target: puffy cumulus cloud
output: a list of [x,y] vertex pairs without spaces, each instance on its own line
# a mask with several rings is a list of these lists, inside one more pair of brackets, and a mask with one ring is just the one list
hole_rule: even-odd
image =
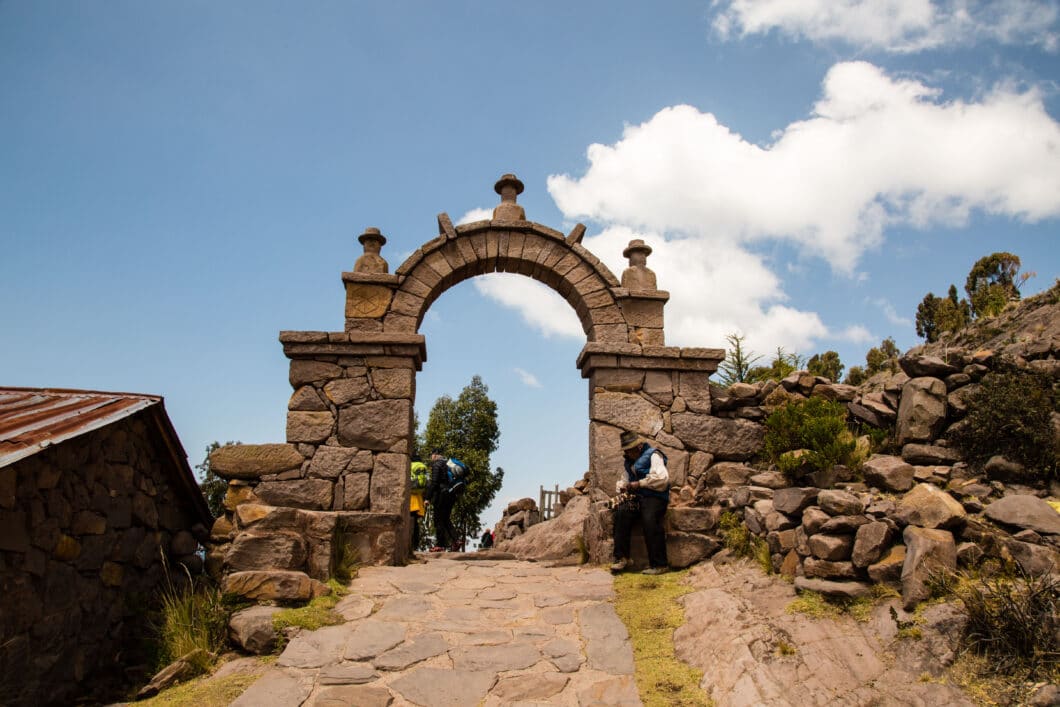
[[898,53],[908,53],[949,45],[964,45],[983,40],[990,40],[1006,44],[1034,44],[1055,52],[1059,45],[1057,3],[1045,0],[808,0],[718,0],[712,28],[723,38],[762,34],[775,30],[792,37],[818,42],[840,41],[859,47]]
[[974,102],[942,102],[938,91],[916,80],[892,77],[865,61],[834,65],[824,79],[822,95],[809,118],[781,129],[773,143],[762,146],[750,143],[708,114],[686,105],[665,108],[643,124],[627,126],[620,141],[612,145],[593,144],[588,148],[589,170],[580,178],[557,174],[548,178],[548,189],[564,215],[714,243],[745,244],[763,240],[789,241],[809,254],[824,258],[836,269],[850,275],[863,252],[881,244],[886,227],[893,225],[961,225],[974,209],[1032,221],[1060,214],[1060,125],[1047,114],[1038,91],[999,87]]
[[745,335],[747,345],[757,351],[773,351],[778,345],[790,350],[806,350],[816,338],[827,336],[828,331],[816,313],[802,311],[786,305],[780,280],[769,270],[758,256],[730,243],[689,238],[667,241],[658,234],[617,226],[584,240],[584,245],[595,254],[619,277],[628,264],[621,252],[632,238],[643,238],[653,249],[647,264],[657,275],[660,288],[670,292],[671,298],[664,309],[667,341],[670,345],[724,347],[726,335],[736,331]]
[[555,335],[563,337],[581,338],[585,336],[578,318],[572,307],[556,292],[545,285],[522,275],[507,273],[490,273],[473,278],[474,286],[479,292],[503,305],[520,313],[526,323],[548,337]]

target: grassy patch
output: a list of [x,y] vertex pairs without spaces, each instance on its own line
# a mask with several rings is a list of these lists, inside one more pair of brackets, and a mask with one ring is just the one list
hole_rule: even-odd
[[658,576],[645,576],[637,574],[622,574],[615,579],[616,611],[629,630],[635,658],[635,677],[642,701],[648,707],[696,707],[713,705],[712,700],[698,687],[703,673],[677,659],[674,652],[673,631],[684,623],[684,611],[676,599],[694,590],[681,581],[685,576],[686,572],[676,572]]
[[273,625],[279,632],[285,628],[294,626],[308,630],[314,630],[327,626],[341,624],[346,620],[332,610],[348,590],[337,580],[333,578],[326,583],[332,590],[330,594],[314,598],[306,605],[301,607],[284,609],[276,613],[273,617]]
[[761,538],[751,533],[738,513],[731,511],[725,511],[720,515],[718,527],[724,546],[737,556],[752,559],[767,574],[773,574],[774,570],[767,543]]
[[866,622],[870,620],[875,603],[871,597],[862,597],[849,599],[843,598],[830,598],[820,593],[811,591],[803,591],[785,608],[788,614],[801,613],[816,619],[826,618],[837,619],[846,616],[850,617],[860,622]]
[[195,666],[201,673],[209,669],[215,656],[225,644],[227,625],[231,610],[217,587],[207,584],[199,584],[180,589],[168,586],[162,595],[161,614],[157,628],[159,644],[159,668],[185,655],[197,650],[200,657]]
[[136,703],[138,707],[176,707],[190,705],[197,707],[225,707],[238,697],[264,673],[264,665],[261,673],[237,674],[218,679],[203,677],[175,686],[149,699]]

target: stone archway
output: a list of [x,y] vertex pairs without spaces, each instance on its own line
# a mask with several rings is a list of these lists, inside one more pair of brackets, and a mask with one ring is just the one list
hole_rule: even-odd
[[[710,415],[708,378],[724,355],[722,350],[667,347],[664,340],[663,308],[670,295],[656,288],[656,278],[645,262],[651,246],[634,240],[623,253],[631,262],[620,281],[598,258],[580,244],[586,228],[578,223],[568,235],[528,220],[516,200],[524,185],[513,175],[504,175],[494,187],[501,198],[492,219],[454,227],[446,213],[438,215],[438,236],[424,244],[392,273],[381,252],[387,238],[376,229],[368,229],[359,238],[365,250],[352,271],[342,274],[346,289],[345,332],[283,332],[280,338],[291,361],[291,382],[295,389],[288,416],[288,442],[297,445],[311,470],[320,459],[352,459],[334,478],[333,510],[391,515],[395,535],[401,537],[407,500],[408,442],[411,438],[416,374],[426,357],[426,341],[417,331],[429,307],[446,290],[467,279],[489,272],[515,272],[542,282],[560,294],[578,314],[587,342],[576,363],[589,382],[590,416],[589,470],[598,487],[608,490],[622,463],[617,438],[627,428],[650,438],[669,452],[679,477],[687,470],[690,453],[674,431],[674,416]],[[400,561],[402,552],[375,546],[370,554],[379,561]]]

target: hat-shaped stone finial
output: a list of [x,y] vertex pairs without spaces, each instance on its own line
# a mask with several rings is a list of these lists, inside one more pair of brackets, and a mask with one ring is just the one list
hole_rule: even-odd
[[513,174],[505,174],[496,182],[494,189],[501,197],[501,203],[493,210],[493,220],[504,221],[526,221],[525,210],[516,203],[517,195],[523,192],[525,185]]
[[646,266],[647,256],[652,253],[652,248],[641,239],[633,239],[623,251],[623,256],[629,259],[629,267],[623,272],[621,280],[622,287],[631,290],[657,290],[657,282],[655,273]]
[[381,248],[386,242],[386,238],[381,233],[379,228],[369,227],[357,238],[364,248],[364,253],[357,260],[354,266],[354,272],[361,273],[377,273],[384,274],[388,273],[388,263],[380,254]]

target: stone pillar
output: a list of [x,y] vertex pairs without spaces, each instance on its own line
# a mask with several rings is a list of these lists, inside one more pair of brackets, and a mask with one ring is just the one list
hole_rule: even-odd
[[618,344],[588,343],[579,355],[578,366],[590,385],[590,475],[594,485],[612,495],[615,482],[623,472],[623,459],[619,442],[620,433],[627,430],[639,434],[667,455],[672,484],[676,489],[683,485],[689,466],[697,452],[674,432],[674,416],[702,415],[710,417],[710,394],[708,380],[726,353],[721,349],[687,348]]

